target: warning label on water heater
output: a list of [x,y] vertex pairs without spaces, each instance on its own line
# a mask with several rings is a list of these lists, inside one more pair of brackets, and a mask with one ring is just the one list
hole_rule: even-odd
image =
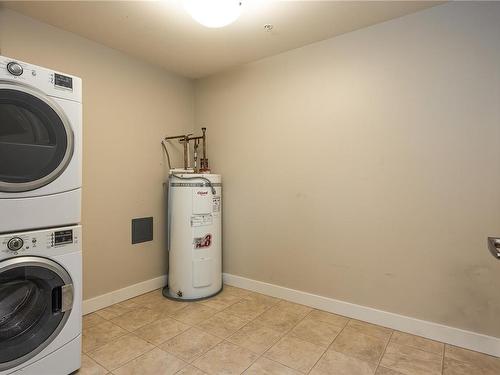
[[219,213],[221,208],[221,197],[219,196],[214,196],[213,199],[213,210],[212,208],[213,213]]
[[195,215],[191,216],[191,226],[194,227],[204,226],[213,224],[213,218],[211,214],[204,214],[202,215]]

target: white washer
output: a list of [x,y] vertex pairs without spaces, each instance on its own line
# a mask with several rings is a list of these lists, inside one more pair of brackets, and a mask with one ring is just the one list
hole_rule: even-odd
[[0,233],[6,233],[15,231],[59,226],[79,223],[81,216],[81,173],[82,137],[82,83],[80,78],[60,73],[6,57],[0,56]]
[[12,374],[35,375],[66,375],[78,369],[81,363],[82,265],[81,240],[81,226],[69,226],[53,229],[0,235],[0,375]]

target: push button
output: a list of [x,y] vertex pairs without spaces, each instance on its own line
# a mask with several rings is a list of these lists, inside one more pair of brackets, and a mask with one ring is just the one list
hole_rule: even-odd
[[8,249],[12,251],[17,251],[23,247],[24,242],[21,238],[17,237],[14,237],[10,239],[7,244]]
[[23,70],[22,66],[19,63],[15,62],[10,62],[7,64],[7,68],[8,72],[15,76],[19,76],[23,74]]

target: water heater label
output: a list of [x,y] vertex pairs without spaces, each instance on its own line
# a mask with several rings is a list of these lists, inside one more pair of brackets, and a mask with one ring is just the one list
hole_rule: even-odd
[[194,243],[195,249],[199,249],[206,248],[210,247],[212,240],[212,235],[210,234],[208,234],[203,237],[195,238],[194,239]]
[[213,218],[211,214],[205,214],[201,215],[195,215],[191,216],[191,226],[194,227],[205,226],[214,224],[213,223]]
[[213,199],[213,210],[212,208],[213,213],[219,213],[221,209],[221,197],[219,196],[214,196]]

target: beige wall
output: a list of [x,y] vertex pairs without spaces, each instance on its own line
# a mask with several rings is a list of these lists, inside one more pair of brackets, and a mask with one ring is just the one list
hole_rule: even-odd
[[478,4],[462,3],[444,5],[255,62],[199,81],[196,87],[196,123],[208,126],[210,159],[214,170],[224,175],[224,271],[229,273],[376,308],[500,337],[500,264],[486,251],[486,236],[500,233],[500,4]]
[[[1,54],[78,76],[83,79],[84,156],[83,163],[84,297],[85,299],[166,274],[166,255],[163,244],[163,234],[162,185],[165,167],[160,142],[162,136],[174,133],[182,133],[193,128],[193,81],[182,78],[70,33],[49,26],[8,10],[0,10],[0,46]],[[131,218],[153,216],[155,220],[155,239],[151,242],[131,246]]]
[[[195,112],[197,123],[208,126],[210,160],[215,170],[224,176],[224,270],[230,273],[500,337],[500,293],[500,265],[486,252],[486,235],[500,235],[500,104],[500,9],[498,4],[448,4],[298,49],[198,81],[193,109],[193,83],[87,40],[0,8],[0,53],[83,77],[84,87],[84,192],[83,199],[85,299],[165,274],[166,255],[163,246],[162,185],[165,163],[158,141],[164,135],[191,130]],[[130,245],[130,218],[151,215],[155,217],[155,241],[139,245]]]

